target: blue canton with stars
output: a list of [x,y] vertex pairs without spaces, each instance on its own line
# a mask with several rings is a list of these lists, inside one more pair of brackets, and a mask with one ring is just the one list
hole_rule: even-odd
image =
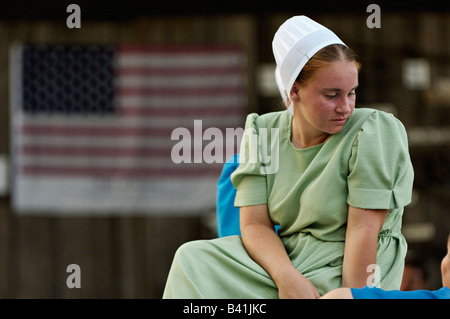
[[29,114],[38,114],[42,112],[49,114],[80,115],[95,114],[102,115],[114,113],[114,72],[113,59],[114,51],[111,47],[87,46],[41,45],[26,45],[23,50],[23,67],[22,74],[23,96],[23,111]]

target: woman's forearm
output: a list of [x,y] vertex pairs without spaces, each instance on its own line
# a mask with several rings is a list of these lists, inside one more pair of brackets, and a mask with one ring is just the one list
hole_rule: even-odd
[[268,213],[267,205],[254,205],[256,206],[241,207],[240,212],[241,233],[244,246],[251,258],[263,268],[271,277],[278,288],[278,294],[280,298],[318,298],[319,294],[315,286],[293,266],[290,259],[280,238],[276,233],[274,227]]
[[280,238],[275,231],[274,226],[269,216],[267,205],[255,205],[257,206],[240,207],[240,221],[241,233],[244,246],[251,258],[261,266],[272,278],[276,283],[281,278],[283,273],[287,270],[292,270],[293,266],[288,256],[284,246]]
[[242,239],[244,246],[251,258],[261,266],[272,278],[276,282],[282,279],[284,273],[294,267],[293,266],[280,239],[274,230],[273,226],[271,227],[261,224],[250,224],[241,228]]
[[348,216],[342,276],[342,281],[343,287],[361,288],[368,284],[367,279],[372,274],[368,270],[368,266],[376,264],[377,254],[378,236],[389,211],[385,209],[363,209],[350,206]]
[[342,275],[342,283],[343,287],[361,288],[367,285],[367,280],[370,274],[367,270],[369,265],[376,264],[378,236],[378,232],[365,228],[351,229],[347,232],[344,256],[343,270]]

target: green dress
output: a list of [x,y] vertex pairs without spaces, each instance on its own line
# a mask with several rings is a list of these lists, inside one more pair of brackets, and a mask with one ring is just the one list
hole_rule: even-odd
[[[410,202],[414,175],[408,149],[407,135],[401,122],[390,114],[370,109],[356,109],[340,133],[333,135],[324,143],[305,149],[296,149],[290,141],[292,118],[286,111],[269,113],[262,115],[248,114],[240,151],[241,163],[231,177],[232,181],[237,190],[235,207],[268,204],[269,215],[273,223],[280,226],[278,233],[294,266],[313,283],[321,295],[331,290],[342,286],[342,271],[348,206],[370,209],[390,209],[389,213],[379,235],[377,254],[377,264],[380,271],[380,287],[388,290],[400,288],[407,246],[401,231],[403,208]],[[192,241],[184,244],[177,250],[167,280],[163,298],[278,298],[278,291],[274,282],[264,269],[251,259],[244,247],[239,236],[229,236],[217,239]]]

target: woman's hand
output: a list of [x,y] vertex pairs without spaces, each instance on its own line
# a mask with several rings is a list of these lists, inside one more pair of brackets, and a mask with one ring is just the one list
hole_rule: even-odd
[[278,287],[279,291],[279,299],[316,299],[320,297],[319,293],[313,284],[294,267],[289,267],[289,269],[284,270],[282,274],[277,277],[276,283]]

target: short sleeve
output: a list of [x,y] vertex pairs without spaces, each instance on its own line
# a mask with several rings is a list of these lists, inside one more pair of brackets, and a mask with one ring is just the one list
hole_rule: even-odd
[[348,190],[347,203],[352,206],[367,209],[393,209],[403,207],[410,203],[411,199],[414,174],[408,148],[408,143],[406,131],[402,123],[391,114],[376,111],[365,121],[352,146],[352,153],[349,161]]
[[266,180],[263,166],[260,161],[259,154],[259,140],[257,122],[259,116],[255,112],[247,116],[244,133],[241,141],[239,161],[239,167],[235,170],[231,176],[231,180],[237,191],[236,193],[235,204],[236,207],[257,205],[263,204],[267,204],[268,200]]

